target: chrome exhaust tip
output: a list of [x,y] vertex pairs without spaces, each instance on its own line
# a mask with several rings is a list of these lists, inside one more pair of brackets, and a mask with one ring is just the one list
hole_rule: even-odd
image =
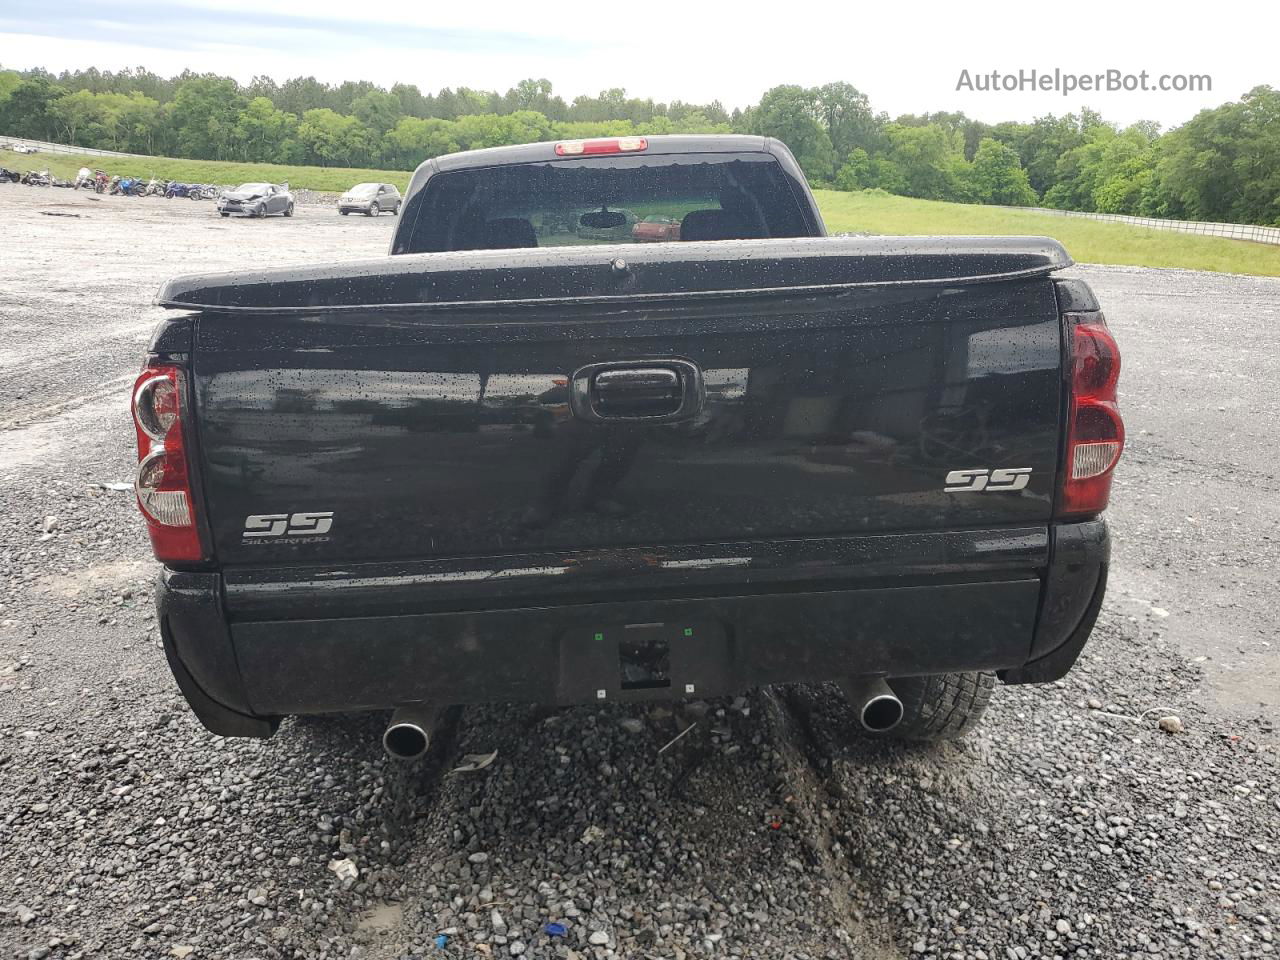
[[840,681],[840,685],[850,704],[857,713],[861,726],[870,733],[885,733],[895,729],[904,717],[904,708],[902,702],[883,678],[860,677]]
[[418,704],[396,708],[382,738],[383,749],[392,758],[406,761],[420,758],[428,751],[439,717],[440,709],[424,704]]

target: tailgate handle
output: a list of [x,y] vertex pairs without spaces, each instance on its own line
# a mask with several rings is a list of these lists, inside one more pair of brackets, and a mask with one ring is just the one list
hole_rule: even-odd
[[576,417],[593,422],[620,421],[667,422],[692,417],[702,409],[705,393],[701,371],[694,363],[682,359],[662,359],[591,364],[576,371],[572,376],[571,407]]

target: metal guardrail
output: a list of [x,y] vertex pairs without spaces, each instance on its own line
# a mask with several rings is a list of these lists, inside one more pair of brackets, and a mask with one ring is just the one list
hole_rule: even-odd
[[116,157],[142,157],[147,155],[137,154],[68,145],[23,138],[0,136],[0,149],[11,149],[18,144],[36,148],[39,152],[55,154],[68,154]]
[[1177,220],[1032,207],[1004,207],[1007,209],[1122,223],[1152,229],[1244,240],[1280,246],[1280,228],[1259,225]]

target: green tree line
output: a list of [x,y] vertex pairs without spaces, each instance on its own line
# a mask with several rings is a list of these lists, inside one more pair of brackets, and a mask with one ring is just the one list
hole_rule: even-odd
[[767,91],[757,105],[729,112],[718,102],[698,104],[635,98],[616,88],[565,101],[545,78],[524,80],[504,93],[459,88],[427,93],[408,83],[385,89],[368,82],[322,83],[309,76],[278,82],[262,75],[243,85],[229,77],[188,72],[167,79],[141,68],[116,72],[88,69],[54,75],[42,70],[0,71],[0,133],[122,151],[203,159],[411,169],[424,159],[452,151],[534,141],[634,134],[741,132],[777,137],[791,148],[812,184],[843,190],[879,189],[911,197],[1201,220],[1280,224],[1280,92],[1264,85],[1166,132],[1145,121],[1121,129],[1091,111],[990,125],[953,112],[891,117],[874,111],[866,95],[846,82],[808,88],[786,84]]

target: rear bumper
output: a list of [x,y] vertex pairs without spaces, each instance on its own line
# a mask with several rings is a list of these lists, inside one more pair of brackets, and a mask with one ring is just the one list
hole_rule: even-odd
[[[1103,521],[1050,527],[746,544],[546,557],[402,565],[350,570],[280,569],[218,573],[163,572],[157,594],[166,653],[180,688],[205,726],[222,735],[268,736],[281,715],[387,708],[424,699],[446,704],[512,700],[558,704],[722,695],[769,683],[817,681],[858,674],[897,676],[994,669],[1008,682],[1043,682],[1066,674],[1092,629],[1105,583],[1109,541]],[[642,685],[625,677],[620,658],[639,641],[662,654],[662,669]]]

